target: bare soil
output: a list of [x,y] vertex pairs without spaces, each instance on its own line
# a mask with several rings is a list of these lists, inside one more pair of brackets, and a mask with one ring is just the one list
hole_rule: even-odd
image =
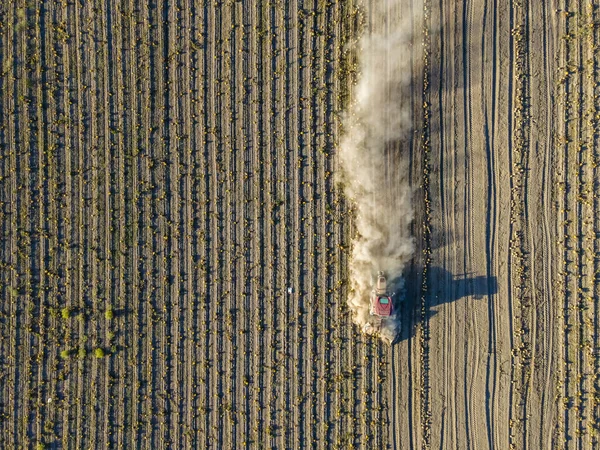
[[352,98],[357,65],[352,41],[373,26],[369,2],[308,0],[195,2],[191,0],[50,2],[12,0],[0,5],[0,448],[211,448],[597,448],[600,416],[598,375],[600,371],[599,324],[598,123],[600,11],[588,1],[370,2],[390,10],[383,24],[390,29],[411,17],[410,133],[397,141],[399,175],[413,188],[415,255],[405,272],[406,288],[400,341],[392,347],[359,333],[347,305],[354,210],[333,178],[339,166],[342,114]]

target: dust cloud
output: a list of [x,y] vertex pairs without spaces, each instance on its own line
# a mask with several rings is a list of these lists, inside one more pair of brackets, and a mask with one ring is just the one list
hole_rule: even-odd
[[[376,11],[371,14],[381,26],[365,32],[355,48],[359,62],[359,75],[352,102],[343,120],[344,134],[341,140],[339,152],[341,171],[338,175],[347,197],[353,202],[356,213],[356,234],[353,240],[350,268],[351,283],[348,304],[353,312],[354,320],[365,332],[376,333],[371,324],[369,309],[372,276],[383,270],[387,276],[389,293],[395,291],[394,305],[397,312],[403,286],[402,273],[414,251],[414,240],[410,233],[410,225],[413,218],[410,187],[408,183],[408,140],[412,125],[410,102],[411,64],[411,43],[410,22],[398,23],[385,27],[384,11]],[[400,319],[397,315],[383,322],[379,335],[387,342],[393,341],[400,330]]]

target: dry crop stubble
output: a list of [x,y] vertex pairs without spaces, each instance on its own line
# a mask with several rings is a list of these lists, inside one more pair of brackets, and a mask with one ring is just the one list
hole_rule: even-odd
[[[19,2],[0,2],[0,193],[2,204],[0,276],[5,303],[0,313],[2,394],[0,448],[36,447],[94,448],[221,447],[453,448],[542,448],[555,445],[595,448],[598,444],[598,314],[600,223],[598,217],[598,10],[583,2],[507,2],[292,0],[284,2],[161,0],[145,4],[129,0],[81,2]],[[352,278],[351,308],[359,321],[368,316],[369,273],[380,269],[399,274],[411,259],[410,301],[402,304],[404,340],[392,349],[359,334],[342,304]],[[353,47],[357,5],[371,30]],[[330,184],[340,162],[346,197]],[[349,89],[355,55],[360,55],[360,83]],[[472,298],[479,279],[500,288],[482,290],[484,299]],[[348,105],[341,145],[337,113]],[[352,252],[347,252],[349,230],[358,230]],[[353,201],[358,215],[352,224],[347,205]],[[371,8],[370,3],[392,10],[389,15]],[[440,36],[427,34],[440,23]]]
[[[3,291],[9,293],[6,351],[8,379],[0,447],[36,446],[76,448],[191,446],[251,447],[269,441],[275,448],[335,441],[340,446],[358,442],[364,434],[382,440],[381,426],[366,420],[356,427],[352,408],[382,423],[374,404],[364,405],[360,381],[369,373],[345,310],[337,309],[345,289],[347,232],[345,199],[331,185],[342,91],[353,68],[342,64],[341,43],[348,38],[355,13],[353,2],[290,1],[280,10],[281,2],[226,2],[162,1],[138,5],[132,0],[98,0],[82,3],[5,1],[0,6],[1,107],[7,128],[0,127],[4,164],[0,164],[5,237],[1,260]],[[293,295],[279,295],[293,285]],[[50,392],[54,401],[42,403]]]

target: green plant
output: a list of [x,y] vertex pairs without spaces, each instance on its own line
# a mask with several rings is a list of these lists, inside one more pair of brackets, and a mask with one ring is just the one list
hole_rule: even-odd
[[71,308],[67,307],[63,307],[61,311],[61,315],[63,319],[67,319],[70,317],[71,313]]
[[95,357],[98,358],[103,358],[105,355],[105,353],[103,349],[101,348],[96,348],[94,352]]
[[78,352],[78,358],[80,359],[84,359],[86,357],[87,353],[84,346],[80,346]]
[[60,352],[60,357],[63,359],[68,359],[70,357],[71,351],[69,349],[65,349]]
[[109,320],[113,319],[114,315],[114,313],[112,307],[109,307],[105,312],[105,316],[107,320]]

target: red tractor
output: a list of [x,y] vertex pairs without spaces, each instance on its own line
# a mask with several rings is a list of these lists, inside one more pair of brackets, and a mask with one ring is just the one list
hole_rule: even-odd
[[387,294],[387,282],[383,271],[378,271],[376,283],[371,292],[370,303],[370,315],[382,318],[391,316],[393,313],[393,306],[392,297],[395,293]]
[[382,323],[387,320],[395,320],[394,312],[395,313],[392,299],[395,293],[388,293],[387,288],[387,281],[384,272],[378,271],[375,282],[372,282],[372,289],[370,297],[370,318],[364,329],[367,333],[374,334],[379,334],[384,338],[391,343],[396,336],[381,335]]

